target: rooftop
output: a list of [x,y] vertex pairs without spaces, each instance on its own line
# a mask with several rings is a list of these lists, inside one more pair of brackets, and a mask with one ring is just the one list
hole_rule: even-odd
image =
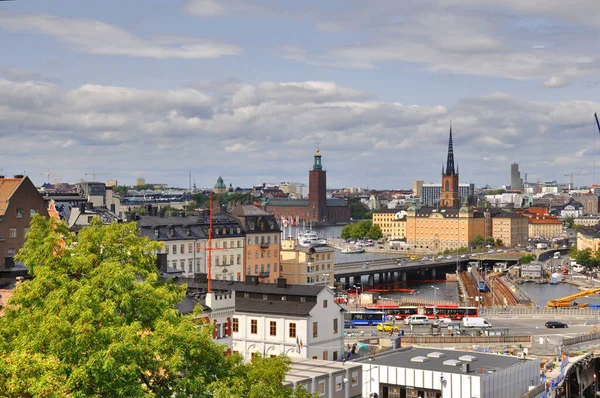
[[484,377],[498,371],[513,367],[517,367],[524,363],[524,360],[511,356],[476,352],[440,349],[433,349],[417,347],[408,347],[386,352],[378,355],[369,362],[369,358],[363,358],[354,362],[361,363],[366,362],[375,365],[391,366],[405,368],[434,371],[446,373],[464,374],[461,368],[462,364],[469,363],[470,367],[469,374]]
[[287,373],[283,385],[291,385],[295,382],[301,382],[312,379],[313,377],[317,378],[331,374],[346,372],[346,369],[356,370],[360,371],[362,366],[358,365],[352,366],[351,364],[347,363],[328,361],[315,359],[293,358],[290,368]]
[[21,183],[25,178],[0,178],[0,216],[4,215],[8,207],[10,198],[11,198]]
[[[327,287],[323,285],[294,285],[288,284],[284,287],[280,287],[276,284],[267,283],[251,284],[239,281],[233,281],[211,280],[211,289],[224,291],[229,290],[244,293],[244,292],[270,294],[292,296],[311,296],[315,297]],[[206,282],[197,282],[192,278],[177,278],[175,282],[178,284],[187,284],[189,288],[193,288],[201,290],[206,290],[207,286]]]

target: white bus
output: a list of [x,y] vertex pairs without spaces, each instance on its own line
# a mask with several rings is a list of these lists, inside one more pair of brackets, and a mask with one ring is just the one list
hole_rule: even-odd
[[554,255],[554,259],[559,259],[561,255],[561,253],[559,252],[555,252]]

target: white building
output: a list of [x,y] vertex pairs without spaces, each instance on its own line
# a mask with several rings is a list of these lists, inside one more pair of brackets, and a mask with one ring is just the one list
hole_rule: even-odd
[[339,398],[348,398],[361,397],[362,385],[363,385],[362,374],[362,366],[359,364],[351,364],[347,362],[337,362],[309,359],[305,359],[295,358],[292,363],[283,383],[284,386],[295,389],[300,387],[312,394],[317,394],[318,397]]
[[[421,188],[421,203],[426,206],[436,206],[440,199],[441,195],[441,184],[423,184]],[[461,183],[459,186],[459,191],[460,203],[463,203],[466,198],[468,199],[474,195],[474,184]]]
[[367,358],[354,362],[363,364],[363,397],[372,397],[375,392],[379,397],[398,398],[442,398],[513,398],[522,396],[529,388],[540,384],[540,359],[523,359],[512,356],[452,350],[409,347],[378,354],[375,358]]
[[335,361],[343,354],[343,316],[341,307],[334,302],[334,294],[327,286],[287,285],[285,278],[280,278],[277,284],[253,284],[252,280],[242,283],[213,281],[213,289],[233,289],[236,293],[235,313],[232,322],[233,350],[239,352],[248,361],[256,352],[266,357],[284,354],[293,358],[310,358]]

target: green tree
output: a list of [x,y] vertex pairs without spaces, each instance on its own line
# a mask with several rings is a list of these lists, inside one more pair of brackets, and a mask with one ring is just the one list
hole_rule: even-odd
[[575,221],[574,217],[570,216],[565,218],[565,222],[567,226],[569,229],[573,229],[574,225],[574,221]]
[[533,255],[529,254],[528,255],[522,256],[519,261],[520,261],[521,264],[528,264],[535,260],[535,258]]
[[485,240],[481,235],[477,234],[474,238],[473,243],[474,243],[476,247],[480,248],[484,246],[485,244]]
[[382,239],[383,235],[382,231],[379,225],[372,225],[367,233],[367,238],[375,240]]
[[[103,225],[96,219],[76,236],[69,232],[65,223],[34,216],[26,244],[16,257],[28,267],[33,279],[22,282],[16,287],[0,321],[0,397],[173,397],[208,396],[219,389],[219,383],[232,377],[249,377],[253,365],[244,365],[239,355],[224,356],[224,347],[212,341],[210,324],[199,328],[191,317],[182,316],[174,307],[184,299],[186,287],[159,280],[153,253],[161,248],[160,244],[138,236],[135,223]],[[274,392],[281,387],[280,380],[272,379]]]
[[495,242],[493,237],[490,237],[485,240],[486,245],[491,246],[492,246],[496,243]]
[[495,246],[498,248],[505,246],[504,245],[502,240],[498,238],[498,239],[495,240]]
[[348,200],[349,208],[350,206],[351,218],[354,220],[362,220],[371,218],[371,213],[366,205],[362,203],[360,197],[354,197]]

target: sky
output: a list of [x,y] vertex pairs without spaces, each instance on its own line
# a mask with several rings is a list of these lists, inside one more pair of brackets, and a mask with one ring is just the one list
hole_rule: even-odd
[[448,130],[452,123],[455,159],[460,171],[460,182],[498,187],[510,183],[510,164],[516,162],[530,180],[569,182],[573,172],[576,186],[600,181],[599,134],[592,115],[600,110],[600,2],[591,0],[369,0],[286,1],[266,0],[109,0],[94,2],[75,0],[14,0],[0,3],[0,174],[27,174],[38,185],[49,179],[68,182],[84,180],[115,180],[130,185],[140,176],[151,182],[187,187],[189,172],[199,188],[213,186],[218,176],[234,186],[247,187],[265,182],[306,182],[318,141],[330,188],[363,187],[378,189],[411,189],[413,179],[439,183],[447,152]]

